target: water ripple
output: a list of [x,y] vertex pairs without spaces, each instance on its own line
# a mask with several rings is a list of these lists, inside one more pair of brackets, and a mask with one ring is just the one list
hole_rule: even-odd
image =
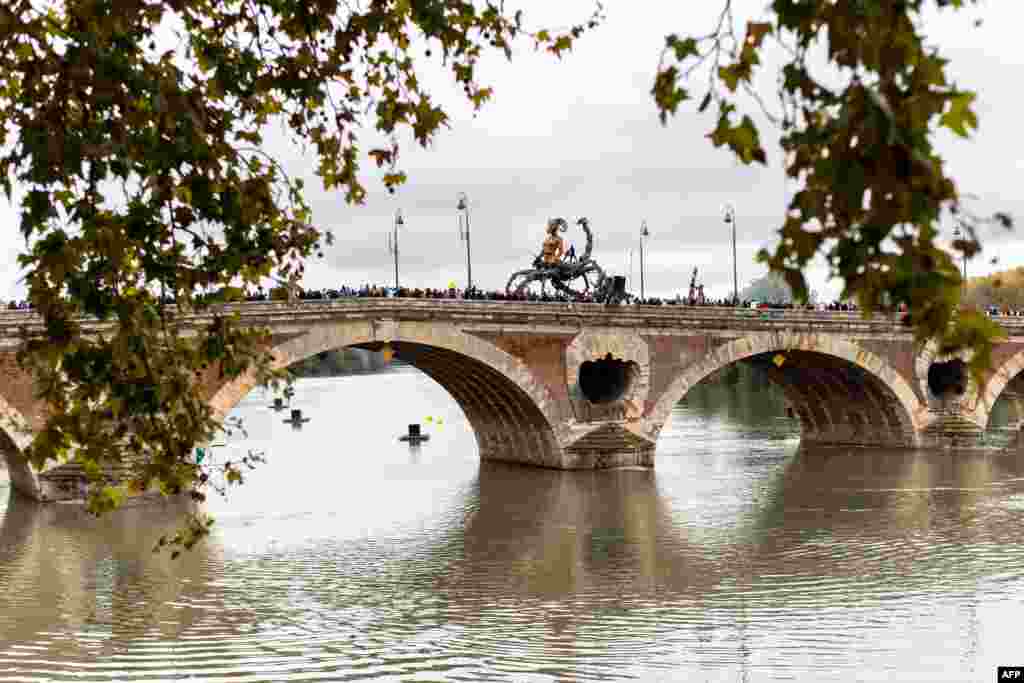
[[[393,426],[368,399],[354,406],[323,380],[300,383],[300,398],[314,419],[301,434],[261,424],[257,438],[287,445],[293,455],[271,460],[230,501],[209,503],[220,519],[213,539],[175,561],[150,552],[153,536],[173,528],[182,509],[174,504],[130,509],[98,521],[68,507],[41,508],[18,501],[0,502],[0,681],[278,681],[891,680],[912,677],[941,681],[983,679],[1018,652],[1011,625],[1024,618],[1024,463],[1014,456],[845,452],[822,454],[799,451],[792,422],[743,423],[688,407],[678,409],[660,440],[656,472],[563,473],[478,464],[465,418],[437,386],[404,372],[383,396],[397,413],[443,416],[445,426],[418,455],[396,446]],[[347,413],[346,453],[338,455],[331,422],[319,416]],[[244,402],[240,411],[261,420],[266,396]],[[373,397],[373,376],[348,379],[345,384]]]

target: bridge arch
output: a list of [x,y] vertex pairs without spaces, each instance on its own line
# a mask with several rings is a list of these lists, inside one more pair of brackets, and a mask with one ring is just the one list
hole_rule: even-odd
[[[1024,359],[1024,351],[1020,351],[1003,362],[989,378],[973,406],[973,417],[977,424],[983,427],[988,427],[994,405],[1012,383],[1014,391],[1021,391],[1024,387]],[[1019,423],[1024,420],[1024,405],[1015,405],[1014,416]]]
[[[322,352],[347,347],[380,350],[386,342],[398,358],[406,361],[432,378],[448,391],[463,410],[475,433],[481,458],[487,460],[505,460],[558,468],[561,461],[560,442],[566,421],[561,413],[562,407],[522,361],[482,339],[462,331],[455,325],[435,322],[358,321],[323,323],[272,348],[274,368],[282,368]],[[234,406],[256,385],[255,374],[248,373],[219,388],[209,401],[216,418],[222,421]]]
[[[876,436],[880,444],[900,443],[910,447],[916,445],[917,434],[925,412],[908,382],[885,360],[850,341],[830,335],[792,332],[767,332],[748,335],[723,344],[695,359],[671,383],[651,410],[649,422],[654,440],[667,421],[673,408],[693,386],[720,369],[742,360],[758,362],[782,389],[801,421],[805,439],[826,443],[865,442]],[[782,364],[778,367],[771,361],[776,353],[783,356]]]

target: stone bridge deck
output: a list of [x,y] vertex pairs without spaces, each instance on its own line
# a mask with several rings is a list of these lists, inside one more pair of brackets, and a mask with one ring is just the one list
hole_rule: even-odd
[[[220,312],[237,313],[244,325],[270,328],[276,364],[283,367],[320,352],[349,346],[377,350],[388,344],[396,356],[416,366],[446,388],[462,408],[475,433],[481,458],[567,469],[653,464],[656,440],[673,407],[692,386],[723,367],[739,362],[755,364],[782,388],[808,442],[909,447],[963,445],[987,425],[993,404],[1007,389],[1013,397],[1024,394],[1016,379],[1024,366],[1024,319],[1001,318],[1009,336],[995,349],[993,368],[980,384],[964,376],[937,389],[928,372],[953,372],[956,359],[935,358],[934,345],[916,346],[911,333],[894,315],[863,319],[859,313],[674,306],[606,306],[595,304],[367,298],[293,302],[257,302],[217,307]],[[30,312],[0,311],[0,430],[16,486],[27,494],[45,498],[37,474],[18,466],[18,454],[45,419],[44,408],[34,398],[32,382],[14,363],[19,327],[41,332],[41,319]],[[254,385],[250,376],[223,385],[211,378],[204,387],[215,412],[223,418]],[[211,320],[212,312],[181,318],[185,333]],[[111,324],[92,321],[85,327],[98,332]]]

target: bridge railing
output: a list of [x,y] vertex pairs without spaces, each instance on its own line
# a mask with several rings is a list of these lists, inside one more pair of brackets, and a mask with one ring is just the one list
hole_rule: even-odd
[[[902,313],[877,314],[866,320],[860,312],[789,309],[754,309],[731,307],[677,305],[633,305],[609,306],[597,303],[365,297],[350,297],[334,299],[310,299],[291,302],[265,301],[212,305],[203,311],[182,316],[181,323],[197,325],[217,313],[238,313],[256,325],[281,322],[290,317],[296,319],[349,314],[382,314],[402,319],[430,314],[449,315],[484,321],[489,315],[507,319],[519,316],[531,319],[551,317],[552,321],[568,322],[572,318],[583,319],[590,318],[605,323],[620,320],[648,326],[683,321],[726,324],[730,322],[761,322],[800,325],[887,327],[909,332],[901,323]],[[32,310],[0,310],[0,337],[16,337],[18,328],[26,325],[41,332],[41,317]],[[1011,334],[1024,334],[1024,317],[998,315],[996,319]],[[90,317],[81,317],[81,321],[87,325],[91,322],[101,327],[111,323],[98,323]]]

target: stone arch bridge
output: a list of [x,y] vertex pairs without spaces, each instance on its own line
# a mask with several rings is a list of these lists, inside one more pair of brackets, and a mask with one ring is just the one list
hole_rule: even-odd
[[[291,303],[257,302],[223,307],[239,311],[244,323],[271,329],[276,363],[282,367],[324,351],[346,347],[380,350],[388,344],[396,357],[411,363],[443,386],[460,405],[475,433],[481,459],[563,469],[592,469],[631,465],[653,466],[656,441],[673,408],[692,386],[732,363],[743,362],[759,366],[783,389],[794,417],[800,419],[804,443],[896,447],[953,447],[968,444],[987,426],[993,404],[1002,395],[1024,394],[1024,322],[1006,324],[1008,338],[995,349],[993,369],[980,387],[964,375],[959,359],[936,358],[932,347],[919,348],[894,316],[863,319],[858,313],[753,310],[676,306],[644,307],[583,304],[373,298]],[[34,398],[33,381],[16,366],[17,328],[40,323],[31,312],[0,312],[0,443],[15,490],[38,499],[52,498],[44,480],[19,455],[44,420],[43,406]],[[207,382],[206,397],[222,419],[255,386],[252,376],[225,383]],[[1018,426],[1024,411],[1012,414]]]

